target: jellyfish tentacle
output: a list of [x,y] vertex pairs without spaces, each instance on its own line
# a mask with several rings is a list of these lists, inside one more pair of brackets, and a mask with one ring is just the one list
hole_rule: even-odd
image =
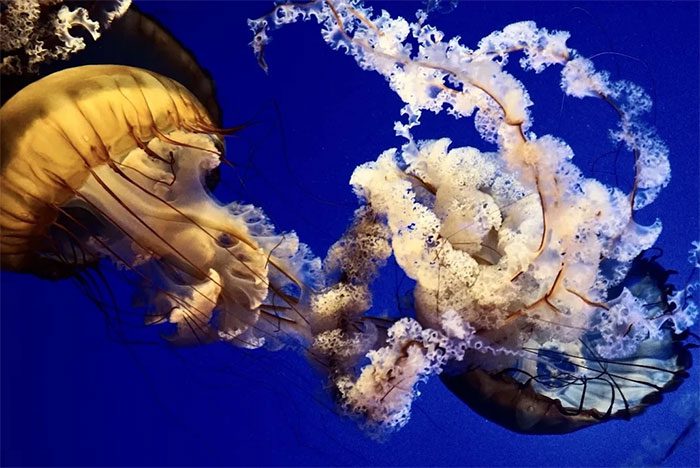
[[[140,186],[130,179],[121,171],[116,169],[119,175],[126,179],[135,186],[149,195],[157,199],[198,227],[207,235],[213,239],[213,236],[204,226],[226,232],[243,242],[251,248],[257,248],[253,240],[251,239],[234,226],[226,228],[216,225],[198,215],[196,211],[191,213],[185,213],[180,209]],[[272,249],[268,254],[266,264],[270,264],[289,279],[301,287],[304,286],[303,282],[278,263],[271,255]],[[203,151],[212,152],[219,157],[221,154],[210,149],[177,141],[163,134],[156,128],[153,128],[159,138],[175,145]],[[266,277],[261,277],[261,281],[267,281]],[[113,161],[112,164],[120,164]],[[159,218],[163,219],[162,213]],[[154,152],[150,150],[149,155]],[[162,157],[158,157],[162,160]]]

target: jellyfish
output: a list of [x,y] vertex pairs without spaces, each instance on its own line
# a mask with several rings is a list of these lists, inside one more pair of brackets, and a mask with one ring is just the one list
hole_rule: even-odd
[[130,0],[123,1],[85,2],[35,2],[5,2],[6,6],[1,15],[3,61],[0,71],[4,79],[0,94],[3,103],[24,87],[46,75],[68,68],[85,65],[108,64],[117,64],[147,69],[175,80],[187,88],[203,104],[214,123],[220,124],[221,116],[214,92],[214,85],[209,75],[197,62],[193,54],[154,19],[142,13]]
[[286,342],[305,339],[309,332],[303,311],[305,293],[312,283],[318,263],[294,233],[277,233],[260,208],[236,202],[222,205],[212,198],[205,184],[207,175],[223,161],[223,136],[227,131],[217,127],[199,100],[178,82],[148,70],[116,65],[93,65],[66,69],[47,76],[21,90],[0,108],[2,167],[0,185],[3,194],[0,209],[0,259],[3,269],[52,278],[73,276],[107,258],[134,276],[147,300],[144,321],[148,324],[170,324],[169,338],[177,344],[222,340],[243,347],[277,349]]
[[[249,22],[254,33],[253,48],[263,69],[269,69],[264,57],[271,29],[302,20],[317,20],[327,44],[352,56],[360,67],[381,74],[404,104],[394,130],[406,143],[355,169],[350,182],[363,205],[345,236],[332,249],[324,267],[338,270],[347,287],[355,291],[367,289],[390,254],[414,282],[415,315],[389,321],[384,327],[355,325],[357,317],[367,317],[369,301],[355,300],[364,294],[345,293],[343,305],[329,311],[337,326],[316,336],[315,349],[331,363],[330,378],[343,408],[380,434],[406,425],[419,383],[438,373],[448,389],[486,418],[516,432],[554,434],[574,431],[603,421],[634,416],[682,381],[690,364],[683,336],[698,317],[694,282],[675,292],[666,284],[667,275],[642,257],[655,243],[663,227],[660,220],[644,226],[634,215],[653,201],[670,180],[668,148],[643,118],[653,103],[642,87],[626,81],[615,81],[567,44],[569,33],[540,28],[533,22],[516,22],[483,38],[473,50],[428,24],[424,11],[412,22],[383,11],[378,15],[358,2],[329,1],[277,5],[269,15]],[[625,191],[586,176],[576,165],[572,148],[555,135],[536,135],[531,108],[534,104],[524,85],[506,67],[515,55],[524,70],[539,73],[549,67],[561,66],[561,90],[569,97],[602,99],[619,120],[609,136],[634,155],[632,187]],[[448,137],[418,139],[414,134],[426,112],[473,119],[479,137],[494,150],[455,146]],[[696,262],[697,252],[693,246],[690,262]]]
[[79,1],[75,2],[30,0],[20,1],[3,0],[0,48],[3,54],[0,72],[4,75],[36,73],[42,65],[55,60],[60,61],[65,60],[86,47],[86,41],[96,41],[111,24],[125,13],[131,4],[131,0],[119,0],[99,2],[91,2]]

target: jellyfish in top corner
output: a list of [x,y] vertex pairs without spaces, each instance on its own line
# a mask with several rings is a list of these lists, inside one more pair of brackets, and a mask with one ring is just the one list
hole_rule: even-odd
[[148,299],[145,320],[149,324],[171,323],[173,342],[185,343],[224,340],[243,347],[278,347],[285,342],[306,339],[309,332],[303,314],[303,296],[315,274],[316,262],[293,233],[277,233],[259,208],[239,203],[220,204],[209,194],[204,180],[223,160],[223,129],[218,128],[200,101],[177,81],[143,69],[113,65],[93,65],[67,69],[47,76],[22,89],[0,108],[2,166],[0,172],[0,260],[3,269],[53,278],[77,275],[106,257],[133,276]]
[[43,64],[56,60],[65,60],[86,47],[86,40],[96,42],[113,21],[125,14],[132,0],[79,1],[1,0],[2,12],[0,26],[0,49],[3,53],[0,71],[4,75],[36,73]]
[[[666,284],[667,273],[642,255],[653,246],[662,228],[660,219],[647,226],[635,220],[635,213],[652,202],[670,180],[668,148],[644,119],[652,101],[641,87],[625,81],[615,81],[567,45],[569,33],[538,28],[532,21],[512,24],[483,38],[473,50],[427,23],[427,14],[419,11],[415,21],[375,12],[358,2],[340,0],[277,5],[269,15],[249,22],[254,33],[253,48],[262,67],[271,29],[310,18],[319,23],[325,42],[353,57],[361,68],[380,73],[405,104],[393,129],[406,143],[355,169],[350,183],[363,204],[352,227],[331,250],[325,266],[340,272],[341,282],[331,291],[340,297],[329,310],[335,325],[316,337],[315,349],[331,363],[330,377],[342,406],[372,430],[386,433],[407,423],[420,382],[438,373],[448,389],[482,415],[511,430],[524,433],[564,433],[616,418],[630,418],[682,381],[691,362],[682,337],[697,318],[696,282],[676,292]],[[538,73],[549,67],[561,66],[561,88],[567,96],[603,100],[602,110],[616,114],[619,124],[609,134],[634,155],[633,186],[625,191],[585,176],[575,163],[572,149],[557,136],[533,133],[532,100],[523,84],[504,67],[517,54],[522,69]],[[383,327],[370,323],[362,329],[354,324],[367,315],[371,302],[355,300],[377,274],[389,254],[415,283],[415,316],[390,320]],[[446,113],[457,118],[472,117],[480,137],[496,149],[457,147],[444,134],[420,141],[413,134],[424,112]],[[698,268],[698,251],[694,244],[690,260]]]
[[40,78],[64,69],[85,65],[114,64],[144,68],[175,80],[187,88],[205,107],[214,123],[219,124],[222,115],[215,97],[213,80],[187,48],[155,19],[143,13],[129,0],[81,1],[45,1],[31,0],[21,1],[3,0],[0,15],[0,45],[3,55],[0,70],[3,82],[0,91],[0,98],[3,104],[21,89]]

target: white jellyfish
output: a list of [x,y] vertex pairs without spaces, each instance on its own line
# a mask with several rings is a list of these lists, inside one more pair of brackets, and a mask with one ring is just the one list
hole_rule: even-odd
[[[331,375],[343,406],[379,430],[401,427],[407,421],[418,382],[439,372],[448,388],[483,415],[515,431],[534,433],[567,432],[615,417],[629,417],[648,405],[661,390],[671,388],[684,377],[688,354],[677,337],[697,319],[696,306],[686,298],[693,285],[677,297],[668,297],[664,276],[648,271],[634,275],[635,259],[654,244],[661,230],[660,220],[645,226],[636,222],[633,213],[652,202],[671,177],[667,147],[642,119],[652,102],[638,85],[614,81],[566,44],[569,34],[539,28],[532,22],[514,23],[483,38],[473,50],[426,23],[427,16],[420,11],[414,22],[343,0],[279,5],[268,16],[248,22],[255,34],[252,45],[262,67],[267,69],[263,54],[272,29],[301,20],[316,19],[327,44],[352,56],[363,69],[379,72],[403,102],[403,120],[395,123],[396,134],[407,139],[402,148],[386,150],[377,160],[356,168],[350,183],[365,205],[340,246],[355,245],[359,237],[386,232],[393,255],[406,274],[415,281],[415,317],[396,321],[385,333],[345,326],[346,317],[361,318],[370,301],[340,302],[332,314],[338,326],[317,337],[317,348],[336,365]],[[532,101],[523,84],[504,68],[514,54],[519,54],[521,68],[537,73],[554,65],[561,66],[561,88],[568,96],[601,98],[617,115],[620,123],[610,134],[634,154],[634,183],[629,193],[584,176],[573,161],[573,150],[556,136],[532,133]],[[454,147],[448,138],[417,141],[413,135],[424,111],[474,118],[475,127],[484,141],[497,145],[494,152],[471,147]],[[359,277],[347,274],[346,284],[363,291],[389,253],[381,247],[368,262],[369,249],[345,249],[334,262],[341,270],[367,272]],[[370,360],[359,372],[354,369],[364,359]]]

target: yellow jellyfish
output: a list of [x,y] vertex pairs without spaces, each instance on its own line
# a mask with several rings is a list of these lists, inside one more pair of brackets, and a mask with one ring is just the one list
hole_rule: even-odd
[[2,168],[0,172],[0,260],[3,268],[48,277],[66,276],[106,256],[119,266],[133,271],[149,293],[148,323],[172,322],[178,326],[174,339],[184,341],[222,339],[244,347],[277,346],[289,336],[304,337],[307,329],[300,307],[304,276],[313,274],[315,264],[294,233],[277,235],[259,208],[236,203],[223,206],[211,198],[204,184],[205,176],[221,163],[224,130],[217,129],[201,103],[185,87],[170,79],[147,70],[115,65],[96,65],[65,69],[31,84],[12,97],[0,110]]

